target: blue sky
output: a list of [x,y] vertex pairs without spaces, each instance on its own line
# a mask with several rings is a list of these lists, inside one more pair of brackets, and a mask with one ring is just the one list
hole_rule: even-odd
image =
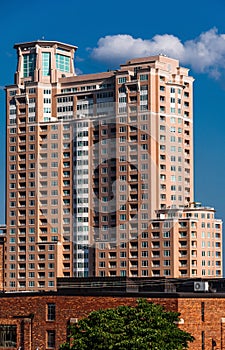
[[[0,30],[1,34],[0,57],[0,173],[0,223],[4,221],[4,184],[5,162],[5,111],[4,106],[5,100],[3,87],[8,84],[12,84],[16,65],[16,53],[13,49],[14,43],[43,39],[60,41],[78,46],[76,68],[84,73],[98,72],[117,67],[118,62],[123,63],[127,58],[163,52],[180,59],[182,64],[190,68],[190,74],[195,77],[194,90],[194,119],[195,141],[195,199],[209,206],[214,206],[217,210],[217,216],[225,219],[225,139],[224,135],[225,121],[225,25],[224,17],[225,9],[225,0],[206,1],[198,0],[191,0],[187,2],[162,0],[158,2],[146,0],[139,1],[88,1],[72,0],[56,1],[40,0],[35,2],[23,0],[19,1],[14,0],[8,1],[2,0],[0,11]],[[111,55],[107,55],[110,49]]]

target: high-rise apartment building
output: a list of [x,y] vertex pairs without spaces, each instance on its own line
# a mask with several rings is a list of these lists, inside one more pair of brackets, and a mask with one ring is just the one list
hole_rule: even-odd
[[7,86],[7,169],[6,218],[7,230],[5,272],[5,290],[55,290],[57,277],[82,276],[125,276],[214,277],[222,276],[222,222],[214,218],[214,210],[193,204],[193,161],[192,89],[193,78],[188,75],[188,69],[179,66],[179,61],[161,55],[131,60],[121,66],[118,70],[101,73],[76,76],[74,70],[74,54],[77,47],[53,41],[37,41],[14,45],[18,54],[18,64],[14,84]]

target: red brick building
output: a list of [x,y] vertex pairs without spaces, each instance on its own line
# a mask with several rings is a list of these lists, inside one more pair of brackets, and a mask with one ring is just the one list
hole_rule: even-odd
[[204,281],[189,280],[141,279],[131,280],[121,279],[87,279],[71,279],[68,285],[69,280],[62,279],[58,281],[58,292],[28,293],[2,293],[0,305],[0,349],[18,349],[23,350],[40,349],[58,349],[60,344],[66,341],[68,333],[68,325],[87,315],[92,311],[101,308],[112,308],[122,305],[135,305],[138,298],[145,297],[148,301],[161,304],[168,310],[177,311],[181,313],[179,327],[189,332],[195,337],[195,341],[189,346],[193,350],[212,350],[225,349],[225,283],[224,279],[210,281],[209,285]]

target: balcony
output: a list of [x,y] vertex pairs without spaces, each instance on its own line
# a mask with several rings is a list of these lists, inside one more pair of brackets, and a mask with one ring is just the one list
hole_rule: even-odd
[[[26,247],[24,246],[19,246],[19,253],[24,253],[24,255],[26,251]],[[21,244],[25,244],[23,243],[25,242],[21,243]]]
[[130,239],[132,239],[133,240],[138,238],[138,232],[131,232],[130,235]]
[[181,242],[183,241],[179,242],[179,248],[187,248],[187,242],[185,241]]
[[138,139],[136,135],[134,136],[130,136],[129,142],[134,143],[134,142],[137,143]]
[[137,250],[138,248],[138,243],[137,242],[133,243],[135,242],[130,242],[130,250]]
[[180,260],[179,262],[179,266],[182,267],[187,267],[187,260]]
[[138,158],[136,154],[134,155],[130,155],[129,160],[131,162],[137,162],[138,160]]
[[67,246],[63,246],[63,251],[67,251],[65,252],[70,251],[70,246],[69,245]]
[[159,258],[160,256],[160,252],[158,251],[154,252],[152,252],[152,258]]
[[160,233],[158,232],[152,232],[152,239],[159,239],[160,237]]
[[135,176],[130,176],[130,182],[138,182],[138,176],[137,176],[133,175]]
[[116,268],[116,262],[110,262],[109,264],[109,268]]
[[17,260],[22,261],[26,261],[26,255],[19,255],[19,259]]
[[43,222],[41,219],[40,224],[42,226],[47,226],[48,223],[46,219],[46,221],[43,220]]
[[131,277],[137,277],[138,275],[138,271],[136,270],[131,270],[130,273],[131,273]]
[[137,130],[137,127],[135,126],[130,126],[130,131],[129,129],[130,133],[134,133],[135,132],[136,134]]
[[64,263],[63,265],[63,269],[70,269],[70,264],[68,263]]
[[160,270],[153,270],[152,272],[152,276],[155,277],[159,277],[160,275]]
[[138,185],[134,186],[130,186],[130,192],[136,193],[138,190]]
[[116,253],[109,253],[109,259],[116,259],[117,257]]
[[186,228],[187,226],[187,222],[180,222],[179,225],[180,228]]
[[26,220],[19,220],[19,226],[25,226],[26,224]]
[[138,266],[138,261],[130,261],[130,267],[133,268],[137,268]]
[[70,260],[70,255],[68,254],[63,254],[63,260]]
[[130,255],[131,258],[138,258],[138,252],[131,252]]
[[39,254],[38,256],[38,260],[45,260],[45,255],[43,254]]
[[130,145],[129,149],[131,153],[132,152],[137,152],[138,149],[136,145]]
[[25,189],[26,187],[26,183],[19,183],[19,189]]
[[22,115],[19,119],[19,124],[25,124],[26,122],[26,117],[25,119]]
[[186,277],[187,275],[187,270],[180,270],[179,273],[180,277]]
[[138,229],[138,223],[130,223],[130,230],[133,231],[135,230],[136,232]]
[[155,249],[160,249],[160,243],[158,242],[152,242],[152,248]]
[[133,205],[135,204],[131,204],[130,207],[130,211],[137,211],[138,209],[138,205],[137,204]]
[[38,265],[38,269],[43,270],[45,269],[45,264],[43,263],[44,264],[41,263],[39,264]]
[[152,224],[152,229],[159,229],[160,225],[160,223],[159,222],[155,222],[153,223]]
[[25,171],[26,169],[26,165],[24,164],[19,164],[19,171]]
[[160,267],[160,261],[152,261],[152,267],[155,268]]
[[179,253],[179,257],[186,257],[187,255],[187,251],[185,250],[181,250]]
[[191,253],[192,258],[193,257],[197,257],[197,251],[196,250],[192,250]]
[[25,270],[26,268],[26,264],[19,264],[19,270]]

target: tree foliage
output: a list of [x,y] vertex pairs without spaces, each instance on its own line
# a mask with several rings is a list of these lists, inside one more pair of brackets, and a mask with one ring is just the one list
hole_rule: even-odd
[[136,307],[126,306],[120,306],[114,309],[108,309],[91,312],[88,317],[80,320],[70,328],[70,341],[60,346],[60,350],[93,350],[97,349],[104,350],[183,350],[188,348],[188,343],[195,339],[190,334],[178,328],[177,323],[179,320],[179,313],[165,311],[162,306],[147,302],[145,299],[139,299]]

